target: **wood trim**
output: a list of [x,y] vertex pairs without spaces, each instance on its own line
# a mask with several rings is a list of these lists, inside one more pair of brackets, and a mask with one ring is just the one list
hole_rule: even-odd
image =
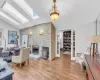
[[98,65],[96,58],[96,56],[93,57],[89,55],[85,55],[85,58],[87,63],[86,64],[86,68],[88,75],[88,79],[91,80],[100,80],[100,67],[99,69],[100,65]]

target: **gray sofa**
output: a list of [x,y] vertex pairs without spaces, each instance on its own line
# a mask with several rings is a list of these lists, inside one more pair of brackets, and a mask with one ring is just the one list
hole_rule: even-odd
[[0,53],[0,57],[1,57],[5,60],[3,61],[11,62],[12,57],[12,53],[9,51],[5,51]]
[[8,50],[6,51],[1,52],[3,51],[0,52],[0,57],[1,57],[7,62],[11,62],[12,58],[12,55],[16,56],[19,55],[20,49],[21,48],[8,48],[10,49],[6,49]]

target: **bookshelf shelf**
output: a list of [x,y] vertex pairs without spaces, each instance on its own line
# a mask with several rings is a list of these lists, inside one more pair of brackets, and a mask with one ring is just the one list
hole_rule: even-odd
[[64,31],[63,34],[63,47],[64,51],[71,51],[71,31]]

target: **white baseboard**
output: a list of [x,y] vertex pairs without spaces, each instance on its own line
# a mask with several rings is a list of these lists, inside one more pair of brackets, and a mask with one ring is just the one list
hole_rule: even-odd
[[60,57],[59,53],[57,56],[57,53],[55,57]]
[[74,57],[72,58],[70,59],[74,61],[75,61],[75,57]]

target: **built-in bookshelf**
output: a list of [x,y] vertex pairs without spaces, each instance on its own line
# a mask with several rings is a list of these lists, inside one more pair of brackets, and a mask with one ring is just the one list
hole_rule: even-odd
[[63,50],[66,51],[71,51],[71,31],[64,31],[63,34]]

